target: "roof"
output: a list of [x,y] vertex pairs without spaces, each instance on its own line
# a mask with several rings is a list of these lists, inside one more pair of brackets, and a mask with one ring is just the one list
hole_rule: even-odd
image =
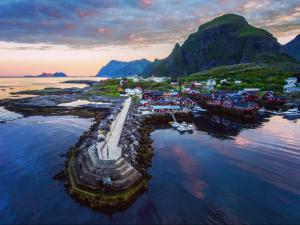
[[143,93],[146,94],[150,94],[154,96],[161,96],[165,93],[163,91],[151,90],[152,91],[147,91]]
[[174,110],[178,110],[181,108],[179,106],[167,105],[159,106],[161,105],[154,105],[156,106],[152,106],[154,110],[169,109]]

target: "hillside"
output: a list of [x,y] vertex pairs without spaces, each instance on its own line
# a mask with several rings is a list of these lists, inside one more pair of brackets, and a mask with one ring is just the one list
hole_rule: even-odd
[[[217,67],[207,70],[192,74],[188,76],[181,78],[181,82],[188,81],[204,81],[210,78],[216,79],[217,83],[220,83],[220,80],[227,79],[229,84],[224,84],[218,87],[220,89],[224,89],[235,90],[243,88],[259,88],[263,91],[264,90],[270,90],[277,91],[281,92],[284,84],[285,79],[290,76],[295,76],[295,73],[291,72],[287,72],[281,69],[264,65],[254,64],[240,64],[223,66]],[[234,80],[240,80],[243,82],[238,86],[234,84]]]
[[101,68],[97,75],[95,76],[100,77],[108,77],[113,78],[125,76],[129,76],[133,75],[140,74],[142,73],[146,66],[148,66],[151,62],[145,59],[140,59],[142,60],[136,60],[128,62],[119,61],[115,60],[111,60],[108,64]]
[[300,34],[297,36],[291,41],[285,45],[284,44],[283,49],[286,53],[295,58],[299,61],[300,61]]
[[190,34],[186,41],[180,47],[177,43],[171,54],[166,59],[158,60],[146,67],[143,74],[147,76],[152,75],[156,75],[160,76],[165,75],[175,78],[223,65],[229,65],[245,63],[261,63],[274,64],[278,62],[282,62],[295,63],[295,60],[287,55],[281,53],[281,46],[273,36],[268,32],[262,29],[256,28],[250,25],[243,17],[232,14],[226,14],[200,26],[197,32]]

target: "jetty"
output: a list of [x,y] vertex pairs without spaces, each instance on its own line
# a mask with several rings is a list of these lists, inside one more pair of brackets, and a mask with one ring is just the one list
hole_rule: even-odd
[[[142,176],[133,166],[122,157],[122,149],[119,145],[121,135],[131,103],[131,98],[127,98],[119,108],[120,112],[115,112],[110,115],[116,115],[111,122],[109,128],[109,132],[105,133],[100,127],[98,133],[98,139],[87,148],[81,150],[78,156],[70,162],[70,167],[73,181],[77,187],[86,188],[98,191],[109,188],[114,191],[120,191],[125,190],[137,183]],[[104,139],[100,137],[104,135]]]
[[101,160],[116,160],[120,158],[122,153],[122,149],[119,146],[120,139],[122,130],[123,130],[126,119],[129,109],[131,102],[131,98],[127,98],[124,102],[123,108],[121,112],[120,112],[112,123],[111,128],[109,132],[106,136],[105,141],[97,144],[97,149],[100,161]]

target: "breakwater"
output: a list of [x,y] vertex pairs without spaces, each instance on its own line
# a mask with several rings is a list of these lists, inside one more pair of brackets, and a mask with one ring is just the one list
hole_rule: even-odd
[[[137,102],[131,102],[130,107],[126,106],[128,99],[124,103],[117,104],[106,118],[99,122],[94,124],[91,128],[69,152],[66,167],[66,173],[68,177],[67,185],[67,189],[72,196],[76,199],[92,208],[104,211],[113,211],[127,208],[141,193],[147,189],[147,181],[149,177],[147,173],[147,169],[151,164],[151,160],[153,155],[152,146],[152,142],[150,138],[150,134],[155,128],[168,126],[168,122],[172,120],[171,114],[164,114],[138,115],[136,108]],[[180,120],[191,119],[191,113],[179,113],[175,116]],[[126,119],[124,119],[124,109],[126,112]],[[120,151],[120,157],[117,152],[112,151]]]

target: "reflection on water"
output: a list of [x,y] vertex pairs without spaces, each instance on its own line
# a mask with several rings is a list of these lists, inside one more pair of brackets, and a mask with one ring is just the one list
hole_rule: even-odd
[[98,81],[102,78],[96,77],[78,77],[56,78],[6,78],[0,77],[0,99],[10,98],[27,97],[30,95],[18,95],[16,96],[10,93],[12,93],[27,90],[38,90],[50,87],[59,88],[67,88],[76,87],[81,88],[87,86],[84,84],[66,83],[62,83],[62,82],[70,80],[94,80]]
[[212,120],[200,118],[194,121],[195,131],[191,134],[180,135],[175,129],[161,129],[154,131],[151,135],[153,140],[154,154],[152,166],[149,171],[152,177],[149,181],[148,191],[141,196],[126,211],[108,215],[94,211],[77,203],[64,192],[62,184],[52,180],[52,176],[64,167],[64,159],[58,156],[65,153],[66,149],[75,143],[78,137],[91,123],[87,120],[68,117],[33,117],[25,118],[4,124],[0,124],[0,136],[0,161],[1,165],[0,176],[0,223],[60,223],[137,224],[145,223],[186,224],[300,224],[300,177],[300,136],[299,121],[294,122],[275,116],[265,120],[243,124],[231,120],[221,124],[215,122],[217,118]]
[[[154,164],[151,170],[156,171],[155,166],[160,167],[161,174],[166,166],[175,171],[172,175],[178,178],[177,184],[183,188],[188,186],[191,190],[199,180],[202,184],[196,189],[202,192],[203,199],[199,199],[199,192],[189,192],[202,203],[207,203],[222,212],[224,216],[241,222],[254,223],[285,223],[300,223],[300,217],[298,213],[300,209],[300,133],[299,122],[292,122],[275,115],[266,122],[259,121],[253,124],[240,124],[235,122],[227,123],[215,123],[215,119],[204,118],[195,120],[197,130],[194,134],[180,136],[172,130],[158,130],[153,133],[155,156],[156,161],[162,154],[165,160],[159,160],[159,165]],[[183,179],[178,174],[185,174]],[[169,160],[176,156],[177,160]],[[186,173],[188,167],[191,173]],[[191,223],[196,221],[190,218]],[[208,215],[203,214],[203,219]],[[184,151],[178,155],[178,151]]]

